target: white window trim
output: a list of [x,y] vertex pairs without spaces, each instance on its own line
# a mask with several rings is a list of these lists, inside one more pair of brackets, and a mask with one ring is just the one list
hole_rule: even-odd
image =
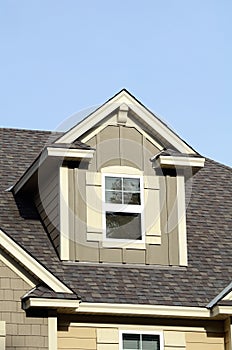
[[120,330],[119,333],[119,350],[123,350],[123,334],[136,334],[143,335],[141,334],[153,335],[157,335],[159,336],[160,344],[160,350],[164,350],[164,339],[163,332],[161,331],[151,331],[129,330]]
[[[102,201],[103,204],[102,211],[103,237],[103,242],[107,242],[127,243],[144,244],[145,242],[145,234],[144,211],[144,189],[143,176],[139,175],[135,175],[118,173],[103,173],[102,184],[102,196],[103,200]],[[141,235],[142,239],[140,240],[122,239],[106,238],[106,211],[120,212],[125,213],[125,212],[130,213],[139,213],[141,216]],[[113,204],[105,202],[105,177],[110,177],[131,178],[135,178],[140,179],[140,196],[141,204],[139,205]]]

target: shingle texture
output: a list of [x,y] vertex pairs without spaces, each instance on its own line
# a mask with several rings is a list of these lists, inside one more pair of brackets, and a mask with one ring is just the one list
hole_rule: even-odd
[[119,265],[115,266],[100,264],[65,263],[59,260],[47,235],[38,219],[26,219],[20,216],[15,200],[11,192],[6,192],[6,189],[15,184],[20,177],[36,157],[51,136],[50,132],[7,129],[0,129],[0,140],[1,177],[0,186],[0,227],[30,254],[39,261],[57,277],[69,287],[84,301],[92,302],[129,303],[168,305],[197,306],[205,306],[231,282],[232,270],[231,238],[232,234],[232,169],[211,160],[206,160],[205,167],[198,172],[187,185],[187,192],[191,195],[190,200],[187,204],[187,231],[189,264],[187,268],[180,267],[140,266]]

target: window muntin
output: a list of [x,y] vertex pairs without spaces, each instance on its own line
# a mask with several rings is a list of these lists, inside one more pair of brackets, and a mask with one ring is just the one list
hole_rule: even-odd
[[163,342],[162,333],[160,332],[155,333],[147,332],[142,332],[140,333],[128,331],[123,332],[122,331],[121,334],[120,342],[121,346],[120,345],[120,350],[162,350],[163,348]]
[[106,203],[125,204],[135,205],[139,205],[141,204],[140,193],[140,180],[139,178],[119,177],[111,177],[107,176],[105,179],[105,199]]
[[142,177],[130,175],[122,175],[108,174],[104,176],[104,204],[103,211],[104,233],[105,239],[109,240],[126,241],[131,240],[140,242],[144,240],[143,217],[142,212],[143,208],[143,204]]

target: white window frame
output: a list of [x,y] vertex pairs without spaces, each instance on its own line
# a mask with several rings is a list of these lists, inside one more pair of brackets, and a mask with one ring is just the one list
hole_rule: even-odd
[[[144,189],[143,176],[139,175],[135,175],[119,173],[103,173],[102,189],[103,207],[102,213],[103,233],[103,240],[108,242],[129,243],[127,242],[141,243],[145,243],[145,234],[144,211]],[[105,177],[131,178],[135,178],[140,180],[140,198],[141,204],[139,205],[121,204],[105,203]],[[141,220],[141,239],[135,240],[130,239],[126,239],[108,238],[106,235],[106,212],[136,213],[140,214]]]
[[144,335],[142,334],[149,335],[157,335],[159,336],[160,346],[160,350],[164,350],[164,339],[163,332],[161,331],[150,331],[128,330],[120,330],[119,333],[119,350],[123,350],[123,334],[133,334]]

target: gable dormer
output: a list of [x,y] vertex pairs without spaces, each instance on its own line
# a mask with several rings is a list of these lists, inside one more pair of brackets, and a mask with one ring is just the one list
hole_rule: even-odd
[[[129,264],[187,265],[187,255],[185,191],[185,181],[204,164],[204,159],[200,156],[159,119],[125,90],[123,90],[46,148],[47,156],[37,168],[36,180],[38,184],[34,199],[42,220],[61,259],[84,262]],[[17,184],[18,190],[22,188]]]

